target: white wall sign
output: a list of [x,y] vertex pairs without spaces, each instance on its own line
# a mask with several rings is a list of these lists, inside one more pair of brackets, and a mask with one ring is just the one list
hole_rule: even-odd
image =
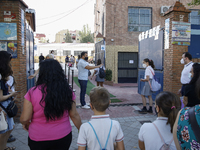
[[182,22],[172,21],[172,44],[177,45],[190,45],[191,35],[191,23]]
[[129,60],[129,64],[134,64],[134,60]]
[[164,40],[165,44],[165,49],[169,49],[169,36],[170,22],[170,18],[169,18],[165,20],[165,42]]
[[160,29],[160,25],[156,27],[154,27],[154,28],[141,33],[140,33],[138,38],[139,40],[140,41],[148,38],[155,37],[155,40],[159,39],[158,38],[159,33]]
[[105,52],[105,45],[101,45],[101,50],[104,50]]

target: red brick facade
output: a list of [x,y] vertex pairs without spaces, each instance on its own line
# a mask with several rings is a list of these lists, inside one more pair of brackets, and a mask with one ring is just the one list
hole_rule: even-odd
[[[138,7],[143,7],[152,8],[152,27],[154,27],[160,25],[162,26],[160,27],[164,27],[164,17],[160,15],[160,10],[161,6],[171,6],[175,4],[175,0],[169,0],[165,1],[161,0],[150,0],[152,1],[146,0],[141,0],[137,1],[133,0],[105,0],[105,6],[101,5],[96,7],[105,7],[105,15],[106,13],[105,22],[105,34],[101,34],[105,36],[107,45],[112,45],[112,43],[110,39],[115,39],[115,45],[138,45],[138,36],[140,32],[129,32],[128,29],[128,8],[129,6]],[[188,10],[190,7],[186,4],[192,1],[190,0],[182,0],[181,3],[186,6]],[[200,6],[196,7],[191,8],[192,9],[200,9]],[[101,0],[97,0],[97,5],[99,1],[103,1]]]
[[[12,68],[13,70],[16,83],[15,87],[16,89],[16,91],[20,91],[18,95],[16,100],[18,107],[18,114],[15,119],[18,120],[20,115],[22,111],[22,108],[24,97],[27,91],[26,74],[26,47],[24,47],[24,54],[22,54],[21,38],[21,9],[23,9],[25,13],[25,8],[27,8],[26,4],[23,1],[19,0],[2,0],[4,1],[0,1],[0,22],[4,22],[4,11],[11,11],[11,12],[16,14],[16,21],[6,22],[4,23],[17,23],[17,58],[13,58],[11,62],[12,64]],[[26,32],[24,34],[24,39],[26,36]],[[25,28],[24,31],[26,31],[26,26]]]
[[[181,72],[183,68],[183,66],[180,62],[183,53],[188,51],[188,46],[172,45],[171,46],[170,44],[169,49],[164,50],[164,91],[170,91],[175,93],[179,90],[181,86],[180,81]],[[169,41],[171,41],[172,35],[172,21],[180,21],[180,15],[184,15],[183,22],[188,22],[188,16],[191,11],[185,8],[185,7],[182,3],[178,2],[176,2],[176,3],[165,15],[165,19],[170,18],[170,32]],[[200,59],[195,59],[194,62],[200,62]]]
[[[118,84],[118,52],[138,52],[138,35],[142,32],[128,31],[128,7],[130,6],[132,7],[151,8],[152,12],[152,28],[160,25],[161,28],[164,27],[166,17],[162,16],[160,13],[161,6],[174,6],[176,1],[170,0],[166,1],[160,0],[141,0],[137,1],[133,0],[96,0],[95,13],[95,21],[94,26],[95,24],[94,31],[96,36],[99,32],[104,36],[106,43],[106,67],[112,70],[113,74],[113,79],[111,80]],[[166,76],[165,83],[173,81],[177,83],[175,84],[173,89],[171,85],[166,87],[165,86],[165,90],[169,89],[171,91],[180,87],[180,80],[181,70],[183,69],[183,65],[180,64],[180,60],[183,52],[188,51],[186,46],[179,46],[174,49],[170,47],[170,50],[165,51],[165,61],[168,65],[166,70],[171,70],[173,65],[174,72],[170,72],[168,76],[166,71],[165,78]],[[192,0],[182,0],[181,3],[188,9],[200,9],[200,6],[190,8],[187,4]],[[174,20],[177,20],[177,15],[180,12],[174,12],[169,15],[169,17],[173,17]],[[104,33],[102,27],[102,16],[104,13]],[[188,17],[185,17],[183,21],[188,22]],[[199,61],[198,59],[194,59],[195,62]],[[176,61],[173,57],[177,57]],[[170,54],[175,52],[175,55]],[[173,78],[174,75],[178,75],[176,76]]]

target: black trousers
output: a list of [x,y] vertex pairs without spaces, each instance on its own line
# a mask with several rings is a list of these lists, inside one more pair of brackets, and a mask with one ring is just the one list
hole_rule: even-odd
[[72,138],[72,134],[71,131],[68,135],[62,138],[57,140],[45,141],[35,141],[31,140],[28,136],[28,144],[30,148],[30,150],[68,150],[71,144]]
[[185,86],[189,84],[182,84],[181,93],[182,96],[186,95],[185,94]]

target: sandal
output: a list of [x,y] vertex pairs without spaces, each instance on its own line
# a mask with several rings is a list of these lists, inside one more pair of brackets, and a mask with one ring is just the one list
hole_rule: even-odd
[[13,142],[16,141],[16,138],[12,137],[9,137],[7,141],[7,143]]
[[15,150],[17,148],[15,147],[7,147],[7,148],[3,150]]

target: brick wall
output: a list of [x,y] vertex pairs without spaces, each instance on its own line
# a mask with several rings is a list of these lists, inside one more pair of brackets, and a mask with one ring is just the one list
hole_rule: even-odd
[[[164,91],[170,91],[176,93],[181,87],[180,79],[182,70],[183,70],[184,65],[181,64],[180,61],[182,59],[182,55],[183,53],[188,51],[188,46],[170,45],[169,48],[164,50]],[[176,2],[175,6],[165,15],[165,19],[170,18],[170,32],[169,41],[171,41],[172,35],[172,21],[180,21],[180,15],[184,15],[183,23],[184,22],[188,22],[188,16],[190,12],[190,11],[185,8],[180,2]],[[194,59],[194,62],[196,62],[200,61],[200,59]]]
[[[16,91],[20,91],[18,95],[17,96],[16,102],[18,106],[18,114],[15,118],[16,121],[19,121],[19,118],[22,111],[22,108],[24,97],[27,91],[26,74],[26,47],[24,47],[25,51],[24,50],[24,54],[22,54],[21,37],[21,9],[23,9],[25,13],[25,6],[19,1],[14,1],[2,0],[4,1],[0,1],[0,22],[4,22],[4,11],[11,11],[11,12],[16,14],[16,20],[11,22],[5,22],[8,23],[17,23],[17,41],[14,42],[17,42],[17,58],[13,58],[11,62],[14,75],[16,83],[15,87],[16,89]],[[25,32],[26,30],[26,26],[24,30]],[[26,31],[24,36],[26,37]]]
[[[107,68],[112,70],[114,74],[113,75],[113,80],[116,84],[117,83],[118,73],[117,75],[118,69],[117,71],[118,64],[116,60],[113,64],[112,63],[114,59],[116,59],[116,55],[113,54],[117,53],[122,51],[116,47],[121,46],[126,47],[127,45],[127,49],[123,49],[123,51],[131,52],[135,52],[135,48],[137,49],[136,51],[138,51],[138,36],[141,32],[129,32],[128,29],[128,7],[130,6],[141,7],[148,7],[152,8],[152,27],[154,27],[160,25],[162,26],[160,27],[164,27],[164,23],[165,17],[160,15],[160,10],[161,6],[171,6],[175,4],[174,0],[163,1],[163,0],[156,1],[158,0],[139,0],[141,1],[129,0],[96,0],[96,10],[100,10],[100,16],[98,19],[95,10],[95,22],[99,22],[100,26],[96,27],[96,23],[95,26],[95,32],[97,31],[103,35],[101,30],[102,26],[102,20],[101,20],[103,12],[104,12],[105,18],[104,23],[105,21],[105,31],[104,36],[106,40],[106,66]],[[190,0],[183,0],[181,2],[189,9],[190,7],[186,4],[192,1]],[[200,9],[200,5],[199,6],[191,8],[192,9]],[[186,50],[180,48],[181,53]],[[131,49],[129,49],[129,48],[130,46],[135,47]],[[111,42],[111,39],[114,39],[114,42]],[[166,57],[168,56],[168,53],[165,53]],[[169,54],[172,51],[168,50]],[[170,77],[169,75],[169,80],[171,80]],[[105,5],[102,4],[105,2]],[[178,67],[182,67],[184,66],[180,66]],[[112,52],[109,51],[114,51]]]

